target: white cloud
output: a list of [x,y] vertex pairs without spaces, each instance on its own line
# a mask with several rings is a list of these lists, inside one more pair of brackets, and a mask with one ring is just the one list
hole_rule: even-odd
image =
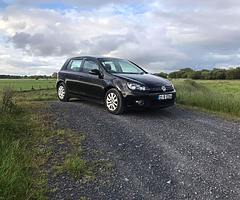
[[[151,71],[169,71],[183,67],[213,67],[222,65],[229,66],[240,64],[239,56],[240,36],[240,27],[238,26],[240,14],[240,3],[236,0],[225,1],[221,0],[206,1],[208,0],[196,1],[184,0],[180,2],[176,0],[163,1],[146,1],[142,0],[140,4],[134,5],[136,1],[124,0],[117,7],[112,0],[98,1],[70,1],[71,5],[75,5],[76,7],[60,9],[39,8],[35,5],[37,1],[19,0],[16,4],[12,4],[0,11],[0,73],[36,73],[51,73],[58,70],[62,62],[68,57],[83,54],[116,56],[130,59],[144,66]],[[50,1],[41,0],[42,5]],[[89,6],[82,10],[81,5]],[[67,4],[66,0],[61,2]]]

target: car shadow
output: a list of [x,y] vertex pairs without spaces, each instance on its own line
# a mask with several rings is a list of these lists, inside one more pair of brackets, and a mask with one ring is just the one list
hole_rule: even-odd
[[148,117],[146,118],[160,118],[158,117],[176,118],[178,112],[178,108],[175,106],[171,106],[173,107],[163,108],[147,108],[135,109],[131,109],[127,110],[124,114],[128,115],[129,116]]
[[[146,117],[149,118],[159,118],[163,117],[165,118],[169,118],[173,119],[174,118],[176,119],[180,117],[184,117],[184,114],[183,109],[181,109],[174,105],[175,106],[173,106],[166,108],[127,108],[127,110],[121,115],[124,116],[134,117],[133,116],[144,118]],[[70,102],[74,103],[87,105],[95,108],[96,109],[100,109],[106,113],[107,114],[111,114],[109,113],[108,113],[103,104],[98,103],[98,102],[79,99],[71,99]]]

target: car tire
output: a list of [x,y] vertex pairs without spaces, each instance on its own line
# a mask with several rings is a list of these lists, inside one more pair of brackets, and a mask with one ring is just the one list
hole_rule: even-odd
[[59,100],[63,102],[68,102],[69,100],[69,95],[65,84],[64,83],[60,83],[59,85],[58,83],[57,91],[57,95]]
[[106,92],[105,99],[105,105],[108,111],[109,112],[116,115],[122,114],[124,111],[124,106],[122,94],[116,89],[112,88],[114,89],[111,89]]

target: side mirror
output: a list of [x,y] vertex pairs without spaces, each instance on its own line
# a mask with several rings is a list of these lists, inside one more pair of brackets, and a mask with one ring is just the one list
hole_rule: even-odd
[[99,75],[100,77],[101,74],[99,70],[97,69],[93,69],[89,71],[89,74],[95,75]]

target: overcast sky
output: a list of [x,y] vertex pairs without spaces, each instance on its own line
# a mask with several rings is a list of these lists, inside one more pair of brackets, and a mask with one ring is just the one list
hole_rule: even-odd
[[57,1],[51,0],[0,0],[0,74],[50,74],[58,70],[68,57],[80,55],[101,55],[119,57],[132,60],[151,72],[158,72],[163,71],[168,72],[185,67],[197,69],[220,67],[234,67],[240,65],[240,0],[116,0],[61,0]]

